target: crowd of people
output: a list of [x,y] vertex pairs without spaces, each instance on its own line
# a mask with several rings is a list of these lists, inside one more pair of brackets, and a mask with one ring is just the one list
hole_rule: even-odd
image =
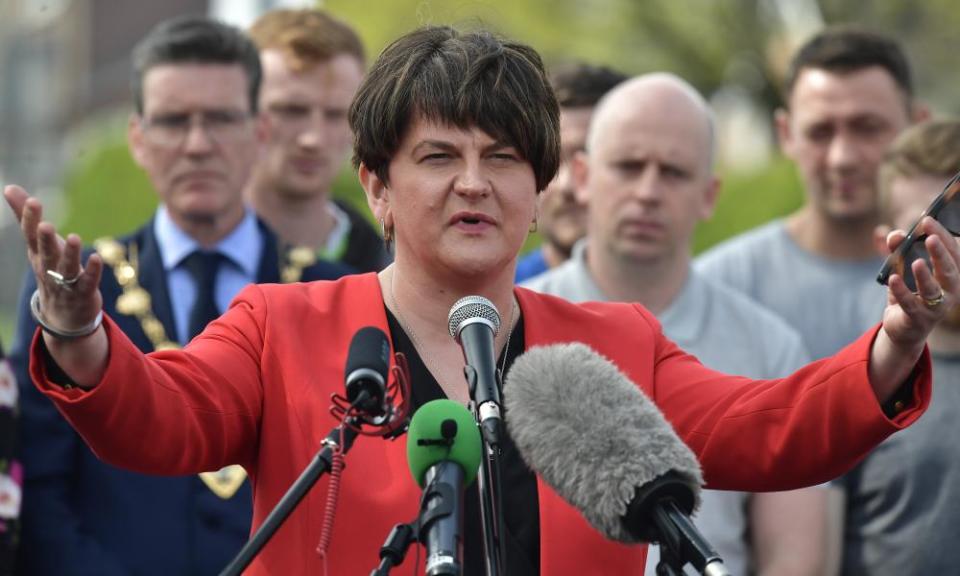
[[[909,61],[895,39],[859,28],[829,27],[808,40],[792,58],[774,120],[781,149],[795,164],[806,194],[800,210],[693,256],[695,225],[710,218],[720,193],[714,118],[707,100],[686,80],[662,71],[631,77],[608,67],[580,64],[548,71],[532,47],[487,32],[428,26],[396,39],[369,67],[361,39],[348,24],[319,9],[277,9],[262,15],[247,32],[208,18],[181,17],[158,24],[137,46],[132,59],[133,110],[127,126],[130,151],[161,201],[153,217],[129,236],[84,241],[43,221],[43,205],[17,185],[4,188],[5,199],[20,222],[29,259],[7,371],[0,359],[0,574],[216,574],[228,564],[314,455],[332,425],[329,396],[341,390],[349,338],[362,326],[379,326],[410,365],[412,409],[439,397],[469,403],[462,350],[448,334],[447,313],[457,298],[478,293],[496,305],[504,322],[494,340],[496,364],[505,375],[524,350],[551,343],[582,341],[613,361],[659,408],[700,460],[707,489],[694,521],[734,574],[859,575],[951,573],[959,553],[950,546],[960,507],[953,499],[960,463],[951,415],[960,363],[960,203],[950,189],[940,218],[925,217],[908,239],[905,234],[960,167],[960,120],[934,120],[914,92]],[[329,550],[316,553],[330,483],[322,479],[250,567],[254,574],[365,573],[377,564],[379,548],[393,525],[416,515],[421,490],[408,476],[403,442],[360,441],[347,458]],[[528,467],[507,434],[501,447],[505,574],[655,574],[658,549],[609,543]],[[464,506],[464,574],[484,574],[481,499],[470,488]],[[333,180],[351,152],[370,215],[333,198]],[[909,288],[900,269],[883,287],[875,280],[887,254],[916,236]],[[544,242],[525,257],[519,249],[534,230]]]

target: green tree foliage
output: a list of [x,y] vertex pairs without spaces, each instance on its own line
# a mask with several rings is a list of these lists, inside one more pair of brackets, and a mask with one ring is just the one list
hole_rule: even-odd
[[80,149],[86,151],[76,156],[73,163],[69,166],[65,182],[65,218],[62,224],[63,231],[77,233],[87,241],[103,236],[114,236],[131,232],[151,216],[156,207],[158,200],[144,172],[133,162],[123,134],[108,132],[92,140]]
[[957,85],[940,71],[952,69],[960,13],[952,0],[754,0],[544,0],[478,1],[397,0],[374,2],[355,2],[351,0],[326,0],[322,6],[356,26],[368,47],[372,58],[392,40],[409,29],[428,24],[451,24],[464,27],[483,25],[528,43],[540,51],[548,64],[575,58],[610,65],[635,74],[658,70],[672,71],[685,78],[708,96],[724,84],[738,84],[769,112],[780,105],[780,82],[791,52],[823,23],[846,23],[878,29],[899,39],[905,46],[915,67],[919,93],[944,113],[958,110]]
[[[322,6],[354,25],[367,45],[370,60],[400,34],[425,24],[451,24],[463,28],[485,26],[530,44],[540,51],[548,65],[575,58],[613,66],[632,74],[666,69],[687,79],[708,97],[723,85],[735,84],[743,88],[769,115],[780,104],[779,82],[788,57],[808,26],[783,10],[802,8],[815,20],[852,23],[874,27],[902,40],[915,66],[918,94],[942,113],[957,109],[956,84],[944,71],[952,69],[960,13],[951,0],[927,0],[921,3],[899,0],[648,0],[514,0],[508,2],[489,0],[398,0],[367,2],[328,0]],[[149,217],[157,201],[143,173],[132,162],[121,130],[82,149],[87,152],[74,158],[67,170],[65,227],[88,238],[130,231]],[[745,174],[728,173],[714,220],[701,226],[696,239],[697,251],[736,232],[789,212],[801,203],[800,185],[789,162],[777,159],[766,169]],[[352,168],[345,167],[335,185],[335,194],[363,208],[366,204]],[[534,234],[528,246],[538,242]]]
[[698,253],[729,237],[757,226],[775,218],[782,217],[798,209],[803,200],[803,193],[792,162],[779,156],[765,168],[751,173],[733,173],[724,179],[713,218],[699,225],[694,236],[694,252]]

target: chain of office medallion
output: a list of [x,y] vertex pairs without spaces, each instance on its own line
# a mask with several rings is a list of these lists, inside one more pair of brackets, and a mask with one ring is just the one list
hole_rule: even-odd
[[[139,262],[137,243],[130,244],[129,253],[122,244],[111,238],[102,238],[94,241],[94,248],[106,265],[110,267],[122,291],[115,304],[115,308],[119,313],[137,318],[143,331],[155,350],[174,349],[181,348],[178,343],[169,338],[163,325],[153,312],[151,295],[138,283]],[[298,246],[281,253],[285,264],[281,271],[281,282],[288,283],[297,282],[301,280],[304,269],[316,263],[317,257],[314,251],[306,247]]]

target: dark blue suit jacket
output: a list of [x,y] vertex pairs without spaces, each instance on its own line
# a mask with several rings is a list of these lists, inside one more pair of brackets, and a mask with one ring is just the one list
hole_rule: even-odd
[[[215,496],[198,477],[153,477],[122,470],[99,461],[49,401],[30,383],[26,365],[30,343],[37,327],[29,312],[28,300],[36,285],[30,270],[21,295],[17,331],[10,359],[19,381],[21,409],[20,438],[25,473],[20,564],[23,574],[52,575],[206,575],[220,572],[248,538],[252,508],[249,481],[228,501]],[[160,253],[151,222],[129,237],[119,241],[127,247],[135,241],[139,252],[139,284],[151,295],[153,311],[174,341],[176,332]],[[114,306],[122,291],[111,270],[106,268],[101,283],[104,309],[143,352],[153,350],[136,317],[118,314]],[[260,223],[265,241],[257,281],[261,283],[279,282],[282,255],[276,236]],[[333,279],[353,271],[345,266],[322,261],[303,270],[302,281]],[[164,441],[162,437],[142,438],[143,450]]]

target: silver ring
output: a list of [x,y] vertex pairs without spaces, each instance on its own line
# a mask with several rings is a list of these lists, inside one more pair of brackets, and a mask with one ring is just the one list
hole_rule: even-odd
[[72,288],[76,284],[79,279],[80,275],[68,279],[58,272],[53,270],[46,270],[46,274],[53,279],[55,283],[59,286],[67,288]]

